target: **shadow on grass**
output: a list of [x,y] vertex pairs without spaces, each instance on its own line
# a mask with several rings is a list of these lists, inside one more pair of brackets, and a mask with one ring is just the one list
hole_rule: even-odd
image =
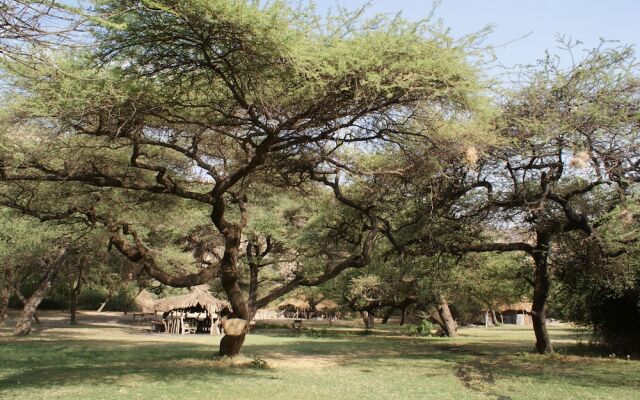
[[[278,346],[278,351],[286,352],[287,356],[338,356],[338,364],[368,369],[375,367],[390,366],[406,366],[417,369],[424,366],[420,362],[428,359],[437,361],[456,376],[467,388],[501,400],[508,400],[510,395],[496,392],[495,385],[497,381],[503,382],[529,380],[547,383],[593,388],[630,386],[640,390],[640,365],[634,361],[629,362],[630,368],[615,368],[616,373],[611,373],[611,360],[607,359],[575,356],[566,354],[578,353],[577,349],[584,348],[578,345],[566,346],[559,348],[562,354],[540,355],[534,353],[530,344],[521,340],[507,341],[491,341],[467,342],[443,338],[389,338],[374,336],[372,337],[359,337],[316,339],[299,337],[298,341]],[[274,351],[274,346],[246,345],[247,351],[268,355]]]
[[233,376],[274,379],[261,371],[251,368],[246,364],[238,364],[225,360],[215,360],[213,347],[194,344],[168,343],[157,343],[140,345],[129,341],[104,341],[53,339],[45,342],[37,340],[16,340],[12,342],[2,341],[2,351],[0,357],[0,393],[13,389],[41,388],[83,384],[116,384],[126,378],[137,377],[158,382],[166,382],[202,379],[222,379]]
[[[499,340],[492,338],[425,338],[370,336],[337,336],[313,338],[302,336],[285,335],[281,332],[260,333],[247,338],[243,353],[273,359],[287,360],[325,358],[340,367],[355,368],[364,373],[382,367],[421,369],[430,376],[453,375],[467,388],[498,399],[507,400],[510,396],[496,392],[496,382],[516,381],[524,379],[542,382],[556,381],[568,385],[592,387],[618,387],[622,385],[640,388],[640,365],[614,374],[606,366],[611,361],[570,356],[541,356],[529,353],[533,344],[521,339]],[[151,381],[174,382],[193,380],[219,380],[221,384],[227,378],[250,379],[255,380],[274,379],[273,371],[252,369],[244,365],[234,365],[213,360],[218,343],[180,343],[179,339],[139,344],[134,340],[144,341],[144,335],[132,336],[132,340],[95,340],[70,336],[58,332],[44,336],[36,335],[25,339],[0,338],[0,393],[10,390],[88,384],[115,384],[132,377]],[[438,363],[424,363],[428,360]]]

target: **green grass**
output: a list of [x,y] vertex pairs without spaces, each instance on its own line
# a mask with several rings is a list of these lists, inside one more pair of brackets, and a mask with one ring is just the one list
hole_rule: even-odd
[[[284,399],[622,399],[638,399],[640,391],[640,361],[572,355],[585,348],[576,344],[576,330],[553,328],[552,337],[561,354],[542,356],[530,353],[534,334],[528,329],[506,328],[486,328],[463,329],[459,338],[411,338],[378,335],[365,337],[334,334],[320,337],[293,336],[283,330],[261,330],[247,337],[242,358],[217,360],[213,356],[220,338],[208,336],[177,336],[145,334],[133,327],[87,325],[73,328],[46,325],[28,338],[12,338],[6,329],[0,332],[0,399]],[[254,367],[254,358],[267,360],[267,368]]]

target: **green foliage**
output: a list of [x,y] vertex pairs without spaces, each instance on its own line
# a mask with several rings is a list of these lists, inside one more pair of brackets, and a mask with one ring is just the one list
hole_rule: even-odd
[[413,324],[406,326],[403,330],[403,334],[410,336],[420,336],[429,337],[434,335],[435,327],[430,321],[426,319],[421,319],[417,324]]
[[268,362],[264,359],[259,356],[254,356],[250,363],[251,368],[262,369],[270,368],[269,367]]
[[[263,398],[278,400],[297,398],[338,398],[348,400],[392,397],[396,394],[407,400],[439,399],[444,400],[506,396],[516,400],[543,400],[553,398],[615,398],[619,400],[636,400],[639,386],[640,362],[636,359],[612,359],[596,356],[592,353],[575,355],[576,348],[572,344],[576,329],[551,327],[552,339],[563,339],[568,355],[543,356],[531,354],[530,330],[506,328],[460,330],[463,336],[444,342],[439,338],[349,337],[314,339],[286,337],[267,333],[247,336],[245,348],[250,357],[227,360],[212,359],[214,338],[207,335],[193,335],[189,338],[177,335],[162,335],[162,341],[152,335],[131,335],[128,330],[102,326],[67,331],[64,327],[56,326],[30,338],[20,340],[4,335],[0,338],[0,372],[3,378],[3,397],[23,400],[35,397],[69,399],[88,397],[98,400],[119,398],[125,390],[128,396],[145,400],[192,397],[205,393],[216,393],[216,398],[223,400]],[[271,368],[250,368],[252,357],[264,359]],[[105,379],[105,365],[113,379]],[[229,384],[234,390],[219,390]],[[177,363],[189,368],[176,368]]]
[[320,338],[325,337],[329,335],[336,335],[331,333],[325,328],[319,329],[315,329],[311,328],[309,329],[304,329],[301,333],[302,336],[310,338]]

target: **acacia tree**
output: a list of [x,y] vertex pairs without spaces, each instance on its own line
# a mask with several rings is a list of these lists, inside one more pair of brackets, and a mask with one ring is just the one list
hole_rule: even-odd
[[[474,72],[465,59],[464,44],[454,44],[447,36],[432,32],[426,24],[382,17],[361,21],[356,14],[343,15],[323,21],[307,9],[292,9],[283,2],[207,1],[151,1],[115,0],[98,3],[93,21],[103,21],[93,26],[95,52],[80,54],[32,69],[8,64],[14,89],[9,110],[5,110],[5,135],[26,126],[45,152],[18,146],[2,153],[0,179],[9,185],[26,182],[58,183],[72,192],[89,187],[175,198],[209,210],[209,219],[222,239],[222,254],[219,261],[205,265],[196,272],[176,274],[162,268],[133,221],[109,213],[113,210],[95,204],[96,196],[77,196],[73,204],[58,204],[58,216],[85,215],[89,221],[109,228],[111,245],[157,280],[172,286],[192,286],[218,278],[238,319],[251,319],[251,308],[259,307],[299,286],[315,286],[333,278],[345,269],[367,265],[382,222],[366,199],[356,200],[344,192],[341,177],[348,173],[337,160],[338,148],[401,142],[403,136],[421,140],[434,130],[411,131],[411,123],[422,110],[436,109],[451,115],[468,108],[475,85]],[[328,186],[338,203],[354,211],[361,230],[355,250],[327,262],[323,270],[312,276],[298,274],[253,302],[250,308],[240,286],[239,255],[250,215],[251,189],[257,182],[274,186],[292,182],[315,182]],[[11,203],[26,205],[14,189]],[[234,338],[233,349],[239,349],[244,337]]]
[[[31,331],[32,319],[38,320],[36,314],[38,306],[49,292],[57,277],[71,257],[72,252],[70,248],[82,233],[75,227],[50,223],[39,223],[32,218],[18,214],[13,211],[3,210],[0,214],[0,226],[3,230],[0,234],[0,261],[2,265],[2,275],[0,279],[0,323],[6,319],[10,296],[15,295],[23,304],[23,309],[17,319],[14,334],[19,335],[26,335]],[[27,296],[23,295],[22,286],[29,283],[33,284],[33,289]]]
[[51,0],[7,0],[0,2],[0,58],[9,59],[29,66],[34,61],[32,57],[36,55],[30,51],[30,47],[35,46],[52,50],[58,50],[70,46],[79,44],[77,39],[81,36],[81,29],[85,18],[79,10],[62,2]]
[[484,223],[488,230],[485,240],[463,240],[447,247],[453,252],[524,252],[530,256],[534,264],[532,319],[536,336],[536,348],[541,353],[551,352],[552,348],[545,322],[545,309],[553,274],[550,262],[555,242],[565,235],[571,234],[585,246],[592,246],[604,257],[614,257],[627,252],[625,241],[606,241],[599,229],[602,218],[619,205],[631,200],[639,182],[640,144],[638,115],[640,83],[637,67],[631,48],[611,48],[603,45],[569,67],[563,69],[556,59],[548,58],[542,61],[540,68],[533,71],[519,89],[509,94],[504,101],[502,114],[495,124],[509,142],[503,146],[492,148],[467,175],[466,182],[461,184],[460,191],[466,193],[452,210],[453,219]]

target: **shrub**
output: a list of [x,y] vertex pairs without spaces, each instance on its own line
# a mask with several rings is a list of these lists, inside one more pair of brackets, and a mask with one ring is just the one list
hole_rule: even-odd
[[433,336],[434,325],[430,321],[423,319],[416,324],[407,326],[404,330],[404,334],[410,336],[423,336],[427,337],[429,336]]
[[262,358],[258,356],[254,356],[251,362],[250,363],[250,367],[253,368],[263,369],[268,368],[268,364],[267,361]]

